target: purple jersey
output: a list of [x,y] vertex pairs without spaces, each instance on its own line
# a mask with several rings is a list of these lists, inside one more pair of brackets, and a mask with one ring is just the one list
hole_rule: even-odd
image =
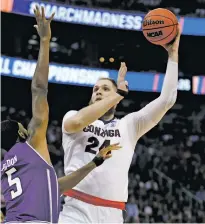
[[50,165],[41,157],[39,153],[32,148],[28,143],[16,143],[6,154],[4,159],[1,163],[1,180],[2,192],[4,196],[6,203],[6,222],[13,221],[25,222],[26,221],[44,221],[54,223],[58,223],[59,211],[59,200],[60,196],[56,174],[54,168]]

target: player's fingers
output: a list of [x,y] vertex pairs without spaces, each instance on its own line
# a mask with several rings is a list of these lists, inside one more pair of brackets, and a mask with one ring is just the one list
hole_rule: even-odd
[[105,160],[112,157],[112,154],[109,154],[105,156],[104,159]]
[[122,146],[114,146],[116,147],[112,147],[109,151],[116,150],[118,150],[122,148]]
[[40,6],[36,5],[36,12],[37,16],[40,16],[40,12],[39,7]]
[[40,14],[38,6],[36,4],[34,11],[37,23],[39,22],[40,18]]
[[179,24],[178,29],[178,31],[177,38],[179,42],[181,37],[182,32],[182,28]]
[[109,147],[116,146],[117,146],[121,143],[118,142],[116,143],[112,143],[114,144],[109,145]]
[[101,150],[100,153],[100,154],[104,155],[102,154],[108,154],[106,153],[112,150],[112,149],[119,146],[119,143],[115,143],[115,144],[110,145],[107,147]]
[[113,147],[119,146],[120,143],[115,143],[108,146],[109,147],[104,148],[105,151],[111,149]]
[[123,77],[126,75],[127,69],[125,62],[122,62],[121,64],[120,75]]
[[42,18],[45,19],[45,11],[43,6],[42,5],[41,10]]
[[111,151],[116,150],[118,150],[122,148],[121,146],[112,146],[112,147],[105,149],[104,152],[106,154]]
[[34,7],[34,10],[33,10],[36,17],[36,9]]
[[34,12],[37,23],[39,20],[39,15],[35,7]]
[[181,35],[181,29],[179,24],[177,27],[177,33],[176,40],[179,40]]
[[121,62],[120,70],[123,71],[127,69],[126,64],[125,62]]
[[180,24],[179,26],[178,24],[177,31],[177,36],[176,37],[173,45],[175,46],[172,46],[176,49],[180,48],[179,47],[179,45],[181,34]]
[[52,14],[48,19],[48,20],[50,23],[53,19],[55,15],[55,13],[52,13]]
[[121,62],[121,67],[127,66],[126,65],[126,63],[125,62]]
[[178,30],[178,35],[180,36],[182,33],[182,24],[179,23],[177,28]]
[[37,31],[38,33],[38,25],[34,25],[34,27]]

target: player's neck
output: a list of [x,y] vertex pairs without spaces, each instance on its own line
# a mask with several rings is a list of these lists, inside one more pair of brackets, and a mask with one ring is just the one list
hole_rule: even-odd
[[109,121],[113,119],[114,118],[114,114],[106,114],[100,118],[105,121]]

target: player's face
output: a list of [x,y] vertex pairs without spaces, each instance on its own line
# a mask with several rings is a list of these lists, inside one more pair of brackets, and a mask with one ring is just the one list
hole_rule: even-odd
[[114,92],[116,92],[116,88],[115,87],[112,83],[111,81],[107,80],[101,80],[97,81],[97,82],[93,88],[92,98],[91,99],[91,103],[94,103],[103,99],[107,97],[113,93]]

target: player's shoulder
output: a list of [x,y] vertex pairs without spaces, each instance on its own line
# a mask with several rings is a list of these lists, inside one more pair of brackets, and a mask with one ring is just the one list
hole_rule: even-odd
[[129,115],[125,115],[119,118],[117,118],[118,123],[119,122],[123,122],[127,120],[127,116]]
[[67,112],[64,116],[62,122],[62,132],[66,134],[70,134],[65,130],[65,127],[64,126],[66,121],[70,119],[70,118],[78,113],[78,111],[76,110],[71,110]]
[[64,121],[69,118],[75,115],[75,113],[76,115],[78,111],[76,110],[71,110],[69,111],[64,115],[63,120]]
[[121,126],[126,127],[129,125],[130,121],[131,117],[130,119],[130,114],[128,114],[122,117],[117,119],[117,123]]

